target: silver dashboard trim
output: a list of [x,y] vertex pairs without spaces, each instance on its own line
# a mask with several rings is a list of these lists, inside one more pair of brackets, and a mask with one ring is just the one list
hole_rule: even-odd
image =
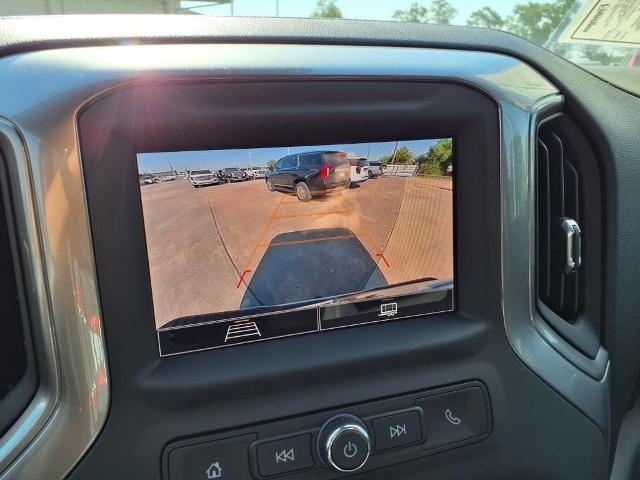
[[[12,121],[2,118],[0,122],[0,144],[7,167],[17,232],[20,258],[23,263],[28,308],[33,330],[33,336],[39,383],[35,396],[20,418],[0,440],[0,478],[48,478],[63,477],[86,450],[102,427],[108,410],[109,392],[105,350],[99,307],[88,218],[75,208],[84,209],[84,188],[80,169],[52,178],[44,198],[38,198],[35,177],[43,173],[34,169],[33,157],[37,155],[22,132]],[[58,207],[43,217],[42,211],[53,204]],[[71,132],[75,137],[75,127],[71,123]],[[74,439],[67,442],[68,434]]]
[[561,107],[562,97],[554,86],[524,62],[501,54],[452,50],[389,47],[253,44],[175,44],[167,45],[132,45],[68,48],[23,53],[0,58],[0,115],[5,118],[0,131],[9,140],[1,146],[13,152],[13,195],[27,226],[19,232],[24,256],[33,267],[32,321],[45,333],[40,366],[48,376],[34,402],[10,432],[0,440],[0,478],[64,478],[94,442],[106,421],[109,405],[109,388],[96,274],[76,127],[77,114],[84,106],[114,88],[136,81],[207,79],[281,79],[374,78],[392,80],[447,81],[465,84],[488,94],[498,105],[502,132],[501,165],[503,313],[506,335],[519,359],[604,429],[608,425],[604,411],[592,416],[594,400],[605,394],[608,370],[600,381],[589,377],[559,354],[535,326],[531,270],[533,129],[537,118]]
[[503,311],[506,334],[515,352],[533,371],[590,418],[605,434],[609,428],[609,402],[608,389],[603,387],[609,382],[609,362],[606,350],[601,346],[593,363],[605,365],[600,377],[595,378],[579,367],[580,362],[589,362],[586,358],[570,358],[581,355],[542,319],[536,308],[535,265],[535,162],[538,124],[543,119],[562,111],[564,100],[561,95],[552,95],[540,99],[528,112],[510,112],[508,124],[503,124],[502,133],[501,189],[502,229],[502,273]]
[[31,318],[36,321],[33,330],[33,341],[37,357],[39,386],[31,402],[19,419],[0,440],[0,471],[7,467],[20,451],[26,448],[34,437],[45,425],[59,400],[60,393],[58,371],[59,369],[55,343],[55,333],[52,328],[47,289],[47,284],[39,238],[39,228],[35,215],[30,186],[31,177],[24,139],[15,125],[5,119],[0,119],[0,144],[9,184],[17,186],[12,195],[12,206],[16,213],[15,218],[16,233],[20,240],[17,245],[22,263],[26,298],[30,312],[38,311],[37,319],[32,313]]

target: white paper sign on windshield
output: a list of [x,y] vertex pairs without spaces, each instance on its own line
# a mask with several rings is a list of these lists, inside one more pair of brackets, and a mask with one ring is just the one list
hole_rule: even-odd
[[591,0],[584,5],[573,21],[560,35],[559,42],[564,43],[571,43],[592,44],[614,46],[640,46],[640,0]]

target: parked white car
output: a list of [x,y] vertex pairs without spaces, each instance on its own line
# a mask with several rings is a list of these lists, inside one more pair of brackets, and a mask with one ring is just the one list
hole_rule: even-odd
[[251,175],[254,179],[265,178],[266,172],[269,170],[265,167],[254,167],[247,170],[247,173]]
[[220,181],[218,175],[208,169],[204,170],[195,170],[189,171],[189,175],[188,178],[193,187],[197,188],[202,186],[218,184]]
[[369,167],[368,162],[366,158],[358,157],[349,157],[351,167],[350,176],[351,183],[351,187],[354,187],[364,182],[369,178],[368,175]]
[[368,176],[370,179],[374,177],[380,176],[383,174],[385,165],[378,161],[368,161]]

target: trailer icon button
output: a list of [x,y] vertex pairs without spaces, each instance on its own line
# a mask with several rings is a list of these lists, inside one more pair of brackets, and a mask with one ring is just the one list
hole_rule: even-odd
[[398,314],[398,304],[394,302],[393,303],[389,303],[381,304],[380,307],[380,312],[378,316],[381,317],[392,317]]

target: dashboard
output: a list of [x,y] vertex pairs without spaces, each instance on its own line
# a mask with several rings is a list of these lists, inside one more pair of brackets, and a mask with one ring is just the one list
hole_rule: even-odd
[[[635,241],[640,233],[640,219],[636,214],[639,145],[635,133],[640,100],[537,47],[505,33],[451,27],[272,19],[131,18],[107,16],[103,27],[87,17],[63,18],[48,31],[36,28],[43,18],[2,20],[5,43],[0,49],[1,170],[7,283],[7,312],[23,345],[22,378],[0,402],[7,424],[0,423],[0,478],[322,479],[327,478],[610,478],[618,437],[636,398],[639,372]],[[412,151],[425,153],[414,161],[401,160]]]

